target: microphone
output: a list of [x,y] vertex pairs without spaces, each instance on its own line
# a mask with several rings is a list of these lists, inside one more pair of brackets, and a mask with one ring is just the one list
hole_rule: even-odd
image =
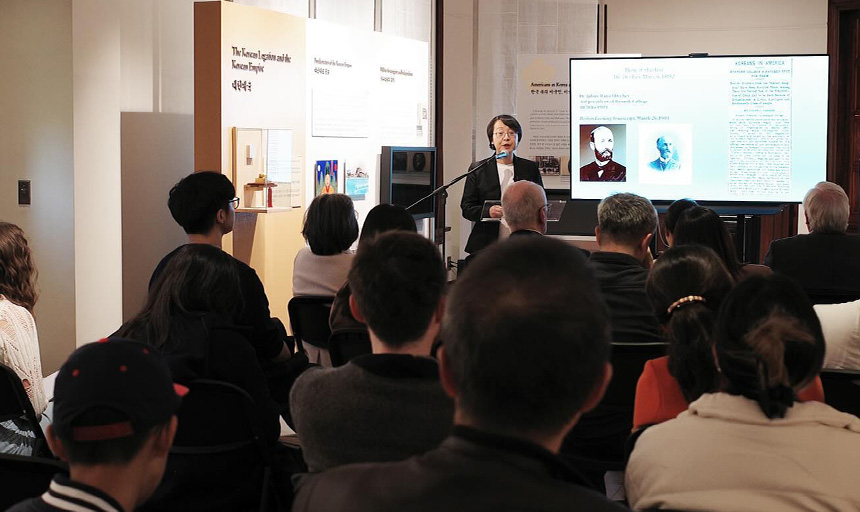
[[440,193],[443,198],[447,197],[447,189],[459,181],[476,172],[494,159],[501,159],[507,157],[509,154],[505,151],[500,152],[502,153],[495,154],[483,160],[475,166],[468,169],[467,172],[459,176],[448,183],[440,186],[430,193],[407,207],[406,208],[407,211],[414,207],[426,199],[431,198]]
[[470,169],[469,168],[468,174],[476,171],[490,162],[495,158],[497,160],[505,158],[509,155],[506,151],[502,151],[502,152],[492,155],[483,160],[479,163]]

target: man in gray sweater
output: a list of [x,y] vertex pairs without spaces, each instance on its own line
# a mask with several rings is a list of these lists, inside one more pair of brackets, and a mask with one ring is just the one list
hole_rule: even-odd
[[439,354],[441,384],[455,402],[454,428],[438,448],[402,461],[348,465],[303,478],[297,488],[293,512],[322,512],[347,510],[351,512],[524,511],[546,512],[571,511],[611,512],[627,510],[587,487],[584,478],[557,455],[564,437],[581,416],[600,401],[611,376],[608,312],[591,271],[579,249],[552,238],[538,236],[515,239],[486,248],[454,286],[449,297],[443,329],[444,345]]
[[351,290],[350,309],[355,318],[367,325],[373,353],[355,358],[342,367],[327,369],[320,368],[308,370],[296,382],[290,394],[291,413],[309,470],[315,472],[353,462],[375,462],[400,460],[435,448],[450,432],[453,421],[453,403],[441,388],[437,362],[430,357],[431,347],[438,333],[444,307],[443,295],[446,284],[446,273],[440,253],[432,242],[415,233],[389,232],[362,244],[353,261],[348,280]]

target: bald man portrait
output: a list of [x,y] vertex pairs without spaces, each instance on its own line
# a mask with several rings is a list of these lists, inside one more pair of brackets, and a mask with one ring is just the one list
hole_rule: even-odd
[[614,145],[614,136],[612,130],[605,126],[599,126],[590,132],[590,139],[589,146],[594,153],[594,161],[580,168],[580,182],[591,181],[626,182],[626,167],[612,160]]

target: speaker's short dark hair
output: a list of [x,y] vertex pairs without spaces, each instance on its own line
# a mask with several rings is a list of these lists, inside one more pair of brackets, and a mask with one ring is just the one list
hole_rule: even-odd
[[[58,429],[54,431],[62,444],[67,458],[70,464],[86,466],[103,465],[120,465],[129,463],[140,451],[147,439],[168,427],[170,421],[168,421],[132,435],[120,438],[96,441],[75,441],[64,437]],[[94,407],[78,417],[73,425],[96,425],[114,423],[128,419],[118,411],[104,407]]]
[[168,204],[172,217],[184,230],[188,234],[206,234],[211,230],[215,223],[217,211],[228,207],[228,202],[235,197],[235,188],[228,178],[220,172],[208,171],[194,173],[182,179],[170,190]]
[[438,306],[446,286],[446,272],[440,252],[434,243],[418,234],[402,231],[391,231],[362,242],[354,259],[348,277],[348,283],[359,309],[368,326],[387,346],[398,347],[417,339],[425,333]]
[[526,240],[513,240],[487,248],[474,261],[465,275],[453,287],[448,300],[443,325],[445,355],[458,392],[458,406],[485,428],[515,432],[556,432],[574,417],[598,383],[610,351],[608,312],[591,269],[578,249],[562,242],[544,237],[530,237]]
[[302,234],[315,255],[334,255],[347,250],[358,239],[359,229],[352,200],[349,196],[342,194],[325,194],[316,197],[307,208]]

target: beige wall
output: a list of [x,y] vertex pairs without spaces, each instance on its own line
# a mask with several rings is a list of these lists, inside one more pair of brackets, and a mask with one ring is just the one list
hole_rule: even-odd
[[74,0],[72,4],[74,111],[74,198],[75,270],[76,342],[78,346],[96,340],[113,332],[121,324],[122,291],[120,173],[120,4],[95,0]]
[[[455,2],[447,1],[444,6],[443,63],[444,68],[443,81],[443,154],[442,159],[444,179],[447,182],[465,172],[473,157],[473,86],[474,72],[473,45],[474,23],[474,2],[464,0]],[[465,256],[462,250],[468,237],[472,223],[463,219],[459,205],[462,197],[464,180],[450,187],[446,211],[446,224],[452,228],[446,237],[446,255],[456,260]]]
[[[72,53],[72,6],[68,0],[1,0],[0,8],[0,67],[3,71],[0,81],[0,220],[16,223],[27,233],[39,272],[38,282],[41,294],[35,310],[44,370],[47,374],[57,369],[64,358],[75,347],[75,266],[73,224],[73,140]],[[16,189],[19,178],[32,181],[32,206],[18,206]]]
[[143,305],[152,271],[165,254],[188,241],[185,233],[173,220],[167,206],[168,190],[193,168],[193,120],[191,115],[141,112],[122,112],[121,117],[121,148],[122,156],[121,173],[122,225],[122,320],[127,320],[134,316]]
[[607,49],[609,53],[640,53],[646,56],[684,55],[697,52],[705,52],[716,55],[751,54],[826,53],[827,0],[724,0],[717,2],[698,0],[603,0],[608,9],[608,40]]
[[120,104],[119,108],[121,144],[122,260],[122,321],[127,320],[137,313],[145,299],[148,281],[155,266],[164,255],[188,240],[183,231],[173,220],[167,208],[168,190],[178,181],[193,170],[193,0],[123,0],[120,4]]

